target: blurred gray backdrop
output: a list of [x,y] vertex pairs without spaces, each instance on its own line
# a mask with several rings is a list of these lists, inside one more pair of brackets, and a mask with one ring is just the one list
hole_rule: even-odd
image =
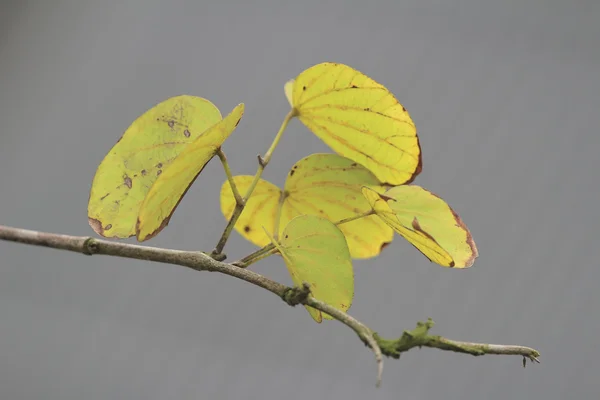
[[[374,357],[348,328],[334,321],[316,325],[302,308],[292,309],[269,293],[237,279],[170,266],[98,256],[93,257],[0,242],[0,398],[8,400],[181,399],[478,399],[596,399],[600,397],[599,366],[600,246],[596,243],[599,224],[600,24],[600,2],[593,0],[342,1],[338,0],[266,1],[141,1],[24,0],[1,3],[0,18],[0,224],[79,235],[93,235],[85,218],[89,189],[97,165],[127,127],[140,113],[170,96],[185,93],[209,98],[226,114],[239,102],[246,102],[246,115],[224,147],[236,174],[255,173],[256,155],[265,151],[288,108],[282,84],[311,65],[330,60],[351,65],[389,87],[410,112],[420,133],[425,169],[415,182],[439,194],[457,210],[471,229],[482,255],[469,271],[444,269],[432,264],[399,236],[378,260],[356,262],[356,294],[351,313],[390,338],[429,316],[437,322],[433,332],[457,339],[534,346],[542,352],[542,364],[522,369],[520,357],[474,357],[428,349],[410,351],[399,360],[386,360],[383,386],[376,391]],[[218,206],[218,190],[225,177],[218,162],[212,161],[184,199],[165,231],[147,244],[185,249],[212,249],[225,223]],[[291,164],[313,152],[329,150],[296,120],[286,133],[264,177],[281,185]],[[252,268],[284,283],[291,281],[280,259],[268,260]],[[254,248],[235,234],[226,249],[233,260]]]

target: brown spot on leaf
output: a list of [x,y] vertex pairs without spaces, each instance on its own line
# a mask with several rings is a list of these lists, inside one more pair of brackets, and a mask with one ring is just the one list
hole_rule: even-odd
[[171,120],[169,120],[167,124],[168,124],[169,128],[173,129],[175,124],[175,121]]
[[418,221],[417,217],[414,217],[414,218],[412,222],[412,227],[417,231],[421,233],[431,240],[437,243],[437,241],[428,233],[422,229]]
[[144,168],[141,172],[142,177],[143,176],[146,176],[147,174],[147,172]]
[[163,164],[159,162],[156,166],[158,169],[159,167],[159,169],[163,167]]
[[109,196],[110,193],[108,193],[106,194],[100,198],[101,202],[103,200],[108,196]]
[[238,126],[241,121],[241,118],[237,120],[235,126],[236,128]]
[[129,176],[125,175],[124,178],[124,183],[130,190],[132,187],[132,180]]
[[358,86],[353,84],[352,83],[351,88],[355,89],[353,88],[358,88]]
[[406,108],[405,107],[401,105],[403,112],[406,112]]
[[355,167],[359,165],[355,162],[350,165],[351,167]]
[[157,176],[159,176],[162,172],[163,171],[159,169],[157,172]]
[[393,201],[397,201],[394,198],[386,195],[385,194],[377,193],[381,199],[387,202],[388,201],[392,200]]
[[250,226],[245,226],[244,228],[244,232],[248,233],[248,232],[252,231],[251,230]]
[[88,220],[88,222],[92,229],[98,234],[102,236],[104,236],[103,232],[104,232],[101,221],[100,221],[97,219],[96,219],[89,217]]
[[303,86],[302,90],[304,91],[308,88],[306,86]]
[[364,108],[364,111],[370,111],[370,109],[371,108],[368,107]]
[[295,172],[295,169],[292,169],[289,174],[291,176],[293,176]]
[[187,129],[185,129],[183,133],[185,137],[189,138],[191,135],[190,131]]
[[105,226],[104,229],[106,231],[111,229],[112,228],[112,224],[109,224]]

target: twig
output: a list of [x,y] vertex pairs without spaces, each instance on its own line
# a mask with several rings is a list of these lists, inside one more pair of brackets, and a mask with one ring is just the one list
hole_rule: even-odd
[[26,244],[70,251],[88,255],[105,255],[151,261],[184,266],[194,270],[217,272],[232,276],[258,286],[275,294],[291,305],[302,304],[315,308],[331,316],[354,330],[361,340],[374,352],[378,367],[377,384],[380,385],[383,368],[383,355],[397,359],[401,353],[416,347],[429,347],[475,355],[494,354],[520,355],[538,363],[539,352],[528,347],[495,345],[455,341],[438,336],[432,336],[427,333],[433,325],[433,321],[418,324],[414,331],[405,331],[399,339],[391,340],[381,338],[368,327],[348,314],[312,297],[306,284],[301,288],[291,288],[249,270],[215,260],[205,253],[152,247],[121,243],[87,237],[74,236],[42,232],[4,226],[0,225],[0,240],[10,241]]
[[236,201],[236,205],[243,205],[244,201],[238,189],[232,174],[225,153],[220,147],[217,151],[217,154],[221,162],[225,172],[233,194]]
[[374,335],[384,355],[394,358],[399,358],[401,353],[409,350],[415,347],[427,347],[479,356],[488,354],[505,355],[520,355],[528,359],[532,362],[540,363],[538,358],[540,354],[537,350],[528,347],[512,345],[500,345],[458,341],[445,338],[441,336],[433,335],[429,335],[429,330],[433,327],[434,323],[430,318],[425,322],[418,322],[416,328],[411,331],[405,331],[401,337],[394,340],[390,340],[381,338],[375,333]]
[[263,157],[258,154],[258,166],[257,171],[242,201],[243,202],[236,201],[236,205],[224,230],[217,244],[211,254],[212,258],[222,261],[226,259],[225,253],[223,255],[223,250],[236,223],[244,209],[246,203],[250,198],[261,177],[264,170],[270,161],[271,157],[291,119],[297,115],[297,109],[292,109],[285,117],[271,145]]

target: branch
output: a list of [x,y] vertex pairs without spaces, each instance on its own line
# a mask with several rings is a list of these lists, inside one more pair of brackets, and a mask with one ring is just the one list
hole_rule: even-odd
[[533,362],[540,363],[539,359],[540,353],[536,350],[528,347],[511,345],[500,345],[458,341],[445,338],[441,336],[433,335],[429,335],[429,330],[433,327],[434,323],[430,318],[427,322],[418,322],[416,328],[411,331],[405,331],[400,338],[393,340],[384,339],[374,333],[375,338],[381,349],[384,355],[394,358],[399,358],[401,353],[409,350],[415,347],[427,347],[479,356],[488,354],[505,355],[519,355],[523,356],[523,366],[526,366],[526,358]]
[[383,368],[383,355],[394,358],[399,358],[400,354],[414,347],[429,347],[475,355],[494,354],[520,355],[533,361],[538,362],[539,352],[528,347],[481,344],[455,341],[438,336],[432,336],[427,333],[433,325],[433,321],[418,323],[417,328],[412,331],[405,331],[399,339],[393,340],[383,339],[368,327],[348,314],[312,297],[310,293],[310,288],[306,283],[301,287],[291,288],[252,271],[230,264],[214,260],[211,256],[202,252],[176,250],[121,243],[87,237],[65,235],[8,227],[0,225],[0,240],[8,241],[70,251],[87,255],[105,255],[143,260],[184,266],[197,271],[219,272],[248,282],[274,293],[291,306],[302,304],[318,309],[351,328],[368,347],[374,352],[378,368],[377,385],[380,385]]

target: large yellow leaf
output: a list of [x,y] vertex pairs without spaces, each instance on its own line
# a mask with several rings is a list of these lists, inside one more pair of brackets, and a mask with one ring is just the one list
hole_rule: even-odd
[[[312,215],[302,215],[291,220],[282,233],[280,241],[272,240],[276,247],[284,259],[289,272],[295,285],[300,286],[305,282],[310,285],[311,293],[313,297],[343,311],[347,311],[351,307],[354,291],[354,276],[350,253],[343,234],[334,224],[324,218]],[[306,305],[306,308],[316,322],[320,323],[324,319],[333,319],[329,315]]]
[[[289,172],[283,191],[267,181],[260,181],[234,228],[248,240],[259,246],[267,245],[270,240],[262,228],[264,227],[269,233],[273,233],[281,196],[285,196],[282,204],[279,227],[279,232],[297,215],[319,215],[333,222],[342,220],[370,210],[369,202],[362,196],[361,190],[363,186],[368,186],[382,192],[386,190],[370,171],[351,160],[335,154],[313,154],[297,162]],[[339,225],[346,238],[351,254],[353,258],[367,258],[377,256],[383,247],[393,239],[393,230],[376,216],[370,216]],[[236,204],[229,183],[224,182],[221,192],[221,208],[226,218],[230,217]],[[245,192],[253,179],[249,176],[235,176],[235,182],[241,192]]]
[[391,188],[382,195],[369,188],[363,188],[363,194],[368,200],[378,216],[397,232],[405,238],[433,262],[446,267],[463,268],[471,267],[478,255],[478,250],[467,227],[456,213],[445,201],[432,193],[418,186],[412,185],[405,185]]
[[394,185],[398,185],[411,182],[421,170],[421,152],[415,126],[408,113],[388,89],[362,73],[344,64],[326,62],[314,66],[306,70],[284,86],[286,96],[297,113],[298,118],[318,137],[339,154],[366,167],[382,182]]
[[216,154],[222,144],[234,130],[242,117],[244,110],[244,105],[240,104],[226,117],[208,129],[193,142],[188,145],[164,171],[158,178],[148,192],[140,208],[136,232],[138,241],[144,241],[156,235],[167,225],[172,214],[190,186],[206,165]]
[[136,223],[140,207],[151,186],[188,144],[194,141],[207,129],[222,119],[218,109],[208,100],[198,97],[183,95],[171,98],[155,106],[136,119],[102,161],[97,170],[92,184],[88,206],[88,218],[91,227],[101,236],[119,238],[125,238],[136,235]]

